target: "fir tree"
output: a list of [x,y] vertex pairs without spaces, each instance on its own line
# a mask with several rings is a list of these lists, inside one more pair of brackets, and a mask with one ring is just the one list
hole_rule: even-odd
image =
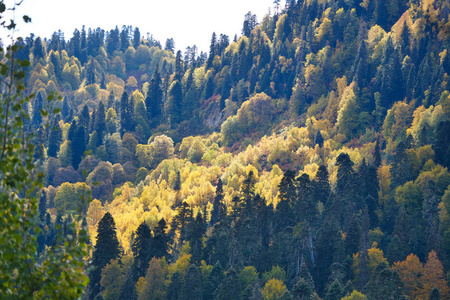
[[135,236],[132,245],[132,250],[134,258],[133,271],[133,278],[135,282],[141,277],[145,277],[146,272],[148,268],[151,257],[150,256],[151,247],[152,239],[152,235],[150,229],[147,224],[144,222],[140,224],[135,233]]
[[59,124],[60,117],[57,114],[52,123],[52,125],[50,129],[49,140],[49,144],[47,154],[50,157],[56,157],[58,152],[60,148],[60,145],[62,141],[62,133]]
[[94,299],[101,291],[100,281],[102,268],[110,261],[120,257],[122,251],[117,237],[115,223],[113,218],[108,211],[99,222],[97,229],[96,246],[95,244],[92,261],[92,269],[90,273],[90,280],[89,299]]
[[153,127],[157,127],[160,124],[161,120],[163,104],[163,92],[161,88],[161,79],[157,66],[152,79],[150,82],[148,89],[147,96],[145,100],[146,110],[147,108],[148,119],[152,121]]

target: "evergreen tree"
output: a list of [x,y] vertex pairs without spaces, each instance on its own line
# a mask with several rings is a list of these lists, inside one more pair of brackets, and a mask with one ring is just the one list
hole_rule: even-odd
[[42,118],[41,111],[43,108],[43,103],[44,101],[41,93],[39,92],[36,97],[32,106],[32,111],[31,124],[35,127],[33,128],[37,128],[41,125],[42,121]]
[[323,165],[319,166],[319,167],[315,177],[315,181],[313,182],[314,192],[314,197],[315,201],[320,201],[325,204],[327,203],[329,196],[330,198],[331,189],[328,177],[329,177],[327,168]]
[[336,279],[331,285],[324,299],[325,300],[339,300],[344,296],[345,296],[341,283]]
[[203,300],[202,287],[202,280],[200,271],[198,267],[193,264],[191,264],[188,268],[185,275],[184,279],[184,283],[181,289],[180,294],[180,298],[178,299],[185,300]]
[[314,140],[314,144],[317,145],[319,145],[319,147],[323,147],[323,144],[324,140],[320,131],[320,128],[317,132],[316,136]]
[[429,295],[428,300],[440,300],[441,298],[439,289],[436,287],[434,287],[431,291]]
[[62,116],[64,121],[68,122],[67,118],[69,115],[71,109],[69,104],[67,96],[65,96],[63,100],[63,103],[61,111]]
[[240,299],[240,295],[241,289],[239,288],[240,286],[237,275],[234,269],[230,268],[226,273],[224,278],[216,290],[214,294],[214,299],[221,300],[233,300]]
[[137,294],[135,285],[135,281],[133,279],[133,275],[131,271],[128,271],[126,276],[125,281],[121,288],[119,299],[120,300],[137,300]]
[[[216,55],[217,43],[217,39],[216,34],[217,33],[213,32],[211,40],[209,54],[206,66],[206,69],[209,69],[213,67],[213,62],[214,58]],[[206,97],[204,98],[208,98],[210,97]]]
[[133,271],[133,278],[135,282],[141,277],[145,277],[146,272],[148,268],[151,257],[150,256],[151,247],[152,239],[152,235],[150,229],[147,224],[144,222],[140,224],[135,233],[135,236],[132,245],[132,250],[134,258]]
[[150,119],[154,128],[160,124],[161,120],[163,104],[163,92],[161,88],[161,79],[157,66],[153,76],[153,77],[149,84],[147,95],[145,102],[146,107],[149,121]]
[[52,123],[50,130],[48,141],[49,145],[48,147],[47,154],[50,157],[57,157],[57,154],[60,148],[60,147],[62,140],[62,134],[61,129],[59,125],[60,116],[56,115]]
[[433,148],[436,154],[436,162],[441,164],[441,165],[450,169],[450,121],[444,121],[440,122],[436,128],[436,137],[435,142]]
[[167,290],[167,295],[166,295],[168,300],[179,300],[180,298],[182,288],[184,288],[184,281],[182,276],[178,270],[172,275],[170,283]]
[[79,164],[81,161],[83,156],[86,149],[86,138],[85,127],[83,126],[78,126],[76,132],[74,136],[71,144],[72,146],[72,165],[74,169],[78,169]]
[[95,68],[94,61],[92,58],[88,64],[87,63],[86,72],[86,85],[94,84],[96,83],[95,72]]
[[258,24],[256,15],[251,13],[251,11],[249,11],[245,16],[243,24],[242,33],[245,36],[250,37],[252,31]]
[[96,242],[94,249],[92,261],[92,269],[89,275],[90,279],[89,299],[94,299],[101,291],[100,281],[102,268],[106,266],[109,261],[120,257],[122,251],[117,237],[115,223],[113,218],[109,212],[107,212],[98,223]]
[[141,35],[140,36],[140,31],[138,27],[137,26],[134,30],[133,35],[133,46],[136,50],[137,49],[140,43]]
[[183,96],[181,84],[177,79],[172,84],[169,90],[169,95],[167,100],[165,106],[166,115],[168,116],[170,124],[175,125],[181,122],[182,118],[182,110]]
[[85,129],[87,129],[89,128],[90,118],[89,110],[87,106],[88,105],[84,105],[81,112],[79,116],[79,120],[78,124],[82,126],[84,126]]
[[153,240],[151,244],[151,248],[150,255],[154,257],[159,258],[168,257],[169,245],[169,238],[166,232],[167,229],[166,222],[163,217],[158,223],[158,224],[154,229],[154,236]]
[[365,292],[369,299],[375,299],[373,300],[382,299],[401,299],[402,295],[402,291],[403,285],[399,275],[395,269],[393,270],[389,269],[389,266],[384,262],[380,262],[375,268],[372,273],[370,280],[365,288]]
[[102,101],[100,101],[98,105],[95,117],[95,120],[94,129],[97,133],[97,137],[96,146],[100,146],[103,142],[103,138],[105,134],[106,130],[106,120],[105,109],[104,105]]
[[223,187],[222,180],[219,178],[217,183],[216,192],[213,203],[213,209],[211,213],[211,217],[210,224],[211,226],[215,226],[213,225],[218,222],[226,216],[226,207],[223,202],[224,197],[223,192]]
[[174,79],[177,81],[181,81],[182,78],[184,74],[184,67],[183,65],[182,54],[180,50],[176,52],[175,69],[175,75]]

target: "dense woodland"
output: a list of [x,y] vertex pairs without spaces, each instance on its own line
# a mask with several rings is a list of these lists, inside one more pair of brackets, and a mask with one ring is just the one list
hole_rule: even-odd
[[35,160],[45,175],[45,187],[39,204],[42,232],[38,235],[39,253],[44,253],[58,243],[58,233],[75,234],[65,230],[75,215],[84,214],[91,238],[89,285],[84,298],[90,299],[450,299],[449,277],[450,265],[450,61],[450,2],[441,0],[297,0],[291,0],[282,8],[276,0],[274,10],[259,21],[250,11],[244,18],[242,32],[234,37],[212,33],[209,53],[199,52],[196,45],[175,53],[175,41],[169,38],[164,44],[132,27],[75,30],[70,39],[57,31],[49,38],[30,36],[19,42],[18,58],[31,60],[26,79],[26,91],[35,96],[28,110],[31,116],[26,129],[35,133]]

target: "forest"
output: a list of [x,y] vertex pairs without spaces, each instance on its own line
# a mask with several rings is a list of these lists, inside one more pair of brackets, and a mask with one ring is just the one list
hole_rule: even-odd
[[[59,30],[49,38],[31,35],[16,42],[12,51],[25,71],[16,75],[21,81],[20,90],[30,98],[21,104],[26,116],[15,121],[31,139],[25,168],[36,168],[41,185],[25,193],[8,180],[9,165],[0,166],[1,187],[12,186],[18,197],[36,197],[37,231],[31,226],[26,235],[37,244],[30,257],[39,267],[53,264],[45,257],[65,257],[75,268],[45,273],[40,277],[60,276],[63,283],[83,282],[68,299],[231,299],[348,299],[450,299],[450,52],[450,2],[443,0],[290,0],[281,8],[276,0],[274,9],[260,20],[250,12],[245,15],[241,32],[232,37],[213,32],[208,53],[199,52],[195,45],[176,51],[174,39],[167,39],[164,44],[128,25],[111,29],[79,27],[69,39]],[[23,299],[56,299],[49,291],[34,291]],[[20,283],[0,288],[2,295],[19,295]],[[14,281],[25,270],[15,268],[11,275],[3,275]],[[8,140],[3,116],[0,138]],[[7,218],[0,212],[0,225],[5,226]],[[2,101],[1,114],[11,109]],[[3,145],[2,154],[15,152]],[[0,261],[10,257],[0,251]],[[1,52],[3,59],[10,59],[9,53]],[[2,65],[1,76],[9,74]],[[9,197],[1,194],[2,203]]]

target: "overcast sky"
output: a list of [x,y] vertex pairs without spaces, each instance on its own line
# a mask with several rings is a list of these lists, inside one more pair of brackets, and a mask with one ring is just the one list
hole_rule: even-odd
[[[28,36],[31,32],[38,36],[49,38],[54,31],[61,29],[65,34],[66,39],[70,38],[75,28],[81,29],[82,25],[93,28],[100,27],[108,31],[116,26],[129,25],[139,28],[142,36],[146,36],[147,32],[151,34],[164,45],[166,38],[174,37],[176,50],[183,50],[188,46],[196,44],[199,50],[208,51],[212,32],[228,34],[231,41],[235,34],[240,35],[245,14],[249,11],[257,15],[258,21],[262,20],[263,16],[274,9],[273,0],[171,0],[167,1],[143,0],[128,0],[124,1],[110,0],[25,0],[16,13],[16,20],[24,14],[29,15],[32,19],[32,24],[25,25],[20,22],[15,36]],[[286,1],[282,1],[283,6]]]

